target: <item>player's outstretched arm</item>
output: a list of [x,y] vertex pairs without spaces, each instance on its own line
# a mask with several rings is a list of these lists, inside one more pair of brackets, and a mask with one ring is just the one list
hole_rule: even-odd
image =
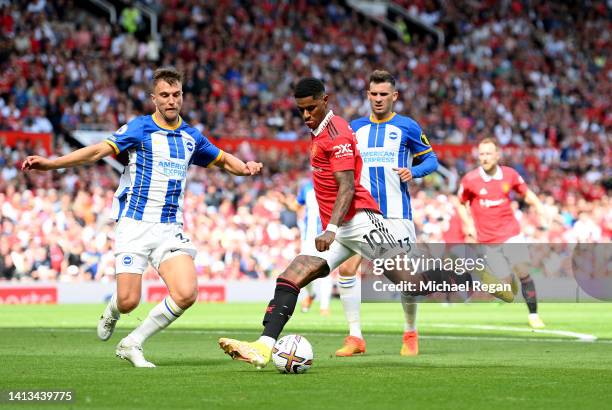
[[355,192],[354,179],[354,171],[352,170],[334,172],[334,177],[338,185],[338,193],[334,205],[328,226],[325,232],[315,239],[315,245],[317,250],[321,252],[327,251],[335,238],[335,230],[331,230],[330,226],[336,227],[341,224],[349,209]]
[[103,158],[114,153],[113,147],[104,141],[100,143],[82,148],[64,156],[59,157],[53,160],[39,156],[28,156],[22,164],[22,170],[38,170],[45,171],[79,166],[94,163]]
[[547,228],[549,224],[547,219],[548,219],[546,214],[545,209],[542,203],[538,197],[532,190],[528,189],[525,195],[524,199],[527,204],[531,206],[535,207],[537,213],[540,219],[540,223],[542,228]]
[[472,237],[474,239],[476,239],[476,230],[473,222],[470,216],[470,212],[468,206],[464,204],[457,200],[456,202],[457,212],[462,222],[463,231],[465,235]]
[[226,170],[231,173],[238,176],[250,176],[260,174],[263,164],[259,162],[249,161],[246,163],[229,153],[223,152],[222,157],[214,164],[221,168]]

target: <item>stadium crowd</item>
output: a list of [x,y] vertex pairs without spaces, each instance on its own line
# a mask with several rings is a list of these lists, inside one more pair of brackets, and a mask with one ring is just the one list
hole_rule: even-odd
[[[108,218],[113,193],[118,182],[118,174],[108,165],[64,171],[24,173],[18,170],[23,159],[36,149],[22,144],[16,149],[5,147],[0,154],[0,280],[58,280],[63,281],[112,280],[114,272],[112,246],[114,221]],[[185,200],[185,226],[199,252],[195,262],[201,279],[261,279],[278,274],[299,250],[299,231],[302,215],[295,198],[300,183],[309,177],[303,162],[296,161],[280,172],[267,169],[261,177],[252,179],[233,177],[220,171],[192,168]],[[562,205],[546,194],[545,201],[550,223],[548,231],[539,230],[539,223],[533,212],[520,210],[517,202],[517,214],[529,241],[558,243],[591,242],[609,242],[612,237],[612,208],[607,196],[590,201],[572,196]],[[465,240],[455,212],[456,196],[444,189],[445,183],[438,174],[412,184],[413,216],[421,242],[460,242]],[[251,155],[271,164],[278,160],[279,154],[268,150],[259,152],[243,147],[242,154]],[[56,148],[59,154],[73,149],[60,141]],[[156,278],[154,271],[149,270],[146,278]]]
[[[160,39],[150,38],[137,21],[122,20],[115,25],[78,7],[72,0],[40,0],[29,2],[0,0],[0,130],[51,132],[59,136],[76,129],[114,130],[135,116],[152,111],[147,85],[155,66],[171,63],[185,73],[183,116],[207,135],[223,139],[236,138],[295,140],[308,138],[308,131],[293,108],[291,85],[300,76],[311,75],[326,79],[333,109],[348,119],[369,113],[364,91],[369,72],[382,66],[397,74],[400,97],[395,108],[419,121],[433,144],[470,144],[486,136],[495,136],[504,147],[505,163],[516,168],[546,203],[551,229],[539,231],[532,213],[516,210],[530,240],[558,242],[610,241],[612,218],[607,190],[611,188],[610,128],[612,124],[610,46],[610,7],[601,0],[586,6],[542,1],[468,2],[415,1],[409,11],[444,29],[447,45],[435,45],[429,37],[412,36],[409,45],[384,32],[381,27],[337,2],[300,1],[256,2],[224,1],[208,4],[197,1],[164,0],[160,7]],[[108,280],[112,271],[112,223],[105,218],[118,178],[109,167],[25,175],[17,169],[27,154],[42,149],[19,144],[14,150],[0,143],[0,205],[1,209],[0,278],[79,280]],[[187,228],[200,252],[196,263],[203,278],[259,278],[277,273],[296,252],[298,235],[295,196],[300,180],[307,178],[306,159],[272,150],[255,152],[243,143],[240,154],[248,159],[257,157],[267,165],[263,177],[248,181],[194,169],[185,203]],[[413,187],[414,218],[421,241],[444,241],[445,237],[461,240],[454,215],[454,195],[440,175],[432,175]],[[474,156],[445,156],[442,163],[458,177],[477,165]],[[58,136],[56,154],[70,150]]]

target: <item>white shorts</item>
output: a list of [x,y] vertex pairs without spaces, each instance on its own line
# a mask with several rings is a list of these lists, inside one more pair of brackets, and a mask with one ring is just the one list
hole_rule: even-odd
[[146,270],[149,260],[154,268],[158,270],[161,263],[170,258],[184,253],[194,258],[198,252],[191,241],[183,231],[182,224],[174,223],[159,223],[140,221],[124,217],[118,221],[115,230],[115,273],[137,273],[141,274]]
[[317,252],[314,239],[305,243],[300,255],[315,256],[326,260],[331,272],[346,260],[355,254],[359,254],[367,259],[372,260],[380,256],[381,248],[391,244],[400,247],[406,248],[406,244],[416,242],[415,228],[413,222],[407,219],[384,219],[382,215],[368,210],[363,210],[357,212],[351,220],[342,224],[338,229],[334,241],[326,252]]
[[494,244],[490,245],[486,244],[481,245],[482,253],[487,259],[487,264],[493,274],[499,277],[507,276],[513,273],[514,267],[521,264],[529,264],[529,250],[523,235],[519,234],[506,240],[503,244]]

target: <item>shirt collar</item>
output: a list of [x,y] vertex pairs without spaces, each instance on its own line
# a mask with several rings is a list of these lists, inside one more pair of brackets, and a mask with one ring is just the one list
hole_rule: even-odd
[[319,135],[325,128],[328,124],[331,119],[334,115],[333,111],[331,110],[330,110],[317,128],[318,129],[313,130],[312,133],[315,137]]
[[502,170],[500,166],[497,166],[495,173],[491,176],[485,172],[483,168],[479,166],[479,173],[482,178],[485,182],[488,182],[492,180],[501,180],[503,179],[503,175]]
[[370,122],[375,123],[382,123],[387,122],[394,118],[396,114],[395,112],[392,112],[390,115],[385,118],[381,120],[376,119],[376,117],[372,114],[370,114]]

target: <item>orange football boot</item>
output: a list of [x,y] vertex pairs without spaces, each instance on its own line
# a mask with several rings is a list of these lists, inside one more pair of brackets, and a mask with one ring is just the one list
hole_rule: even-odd
[[344,345],[336,351],[335,355],[339,357],[347,357],[365,353],[366,349],[366,344],[364,339],[353,336],[347,336],[344,341]]

